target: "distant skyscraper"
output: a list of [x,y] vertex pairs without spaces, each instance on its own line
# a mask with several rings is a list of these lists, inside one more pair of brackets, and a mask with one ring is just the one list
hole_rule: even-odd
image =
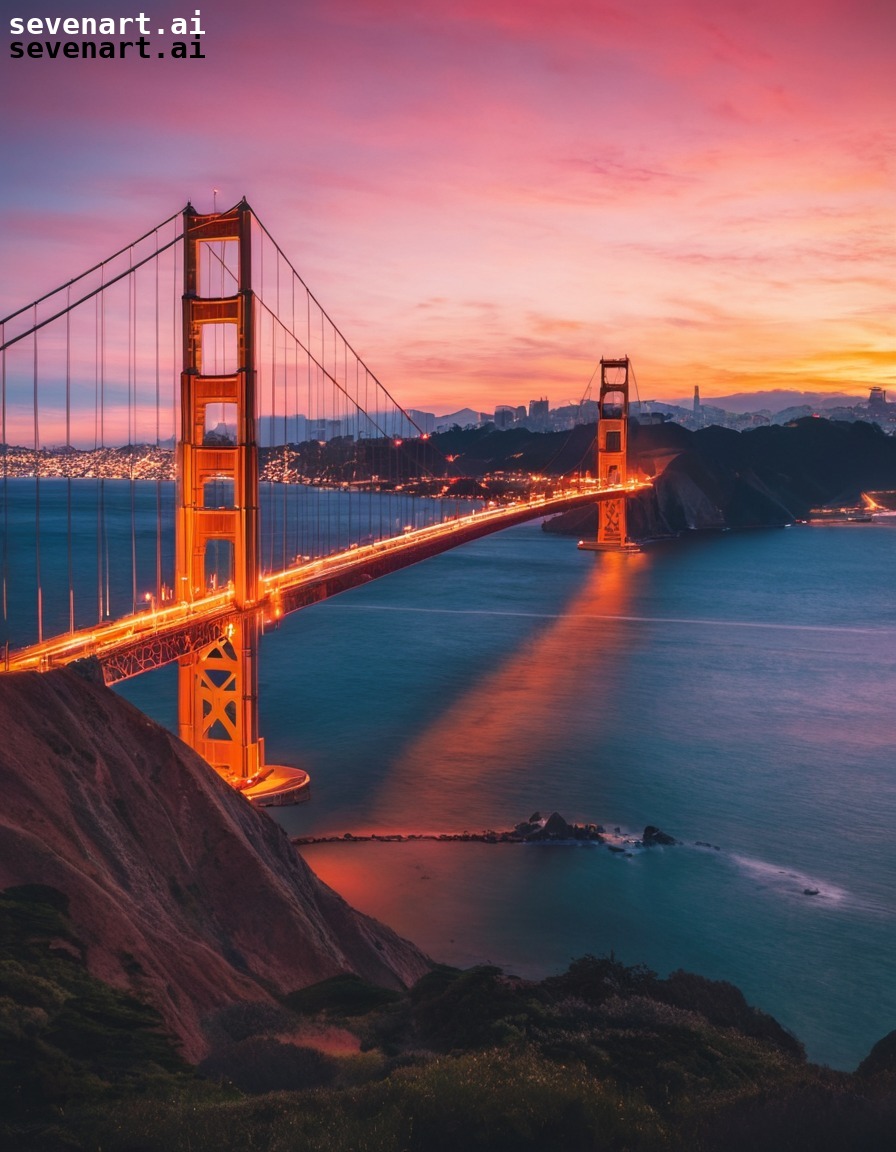
[[550,417],[549,406],[549,401],[545,398],[537,400],[530,400],[528,414],[528,425],[530,430],[543,432],[548,429]]
[[504,430],[511,427],[516,422],[516,416],[514,408],[506,405],[498,405],[495,410],[494,417],[494,423],[496,428],[500,430]]
[[696,414],[701,411],[701,406],[699,390],[699,386],[695,385],[694,389],[693,410]]
[[886,395],[886,390],[878,386],[871,387],[868,402],[869,409],[878,410],[885,409],[887,404]]

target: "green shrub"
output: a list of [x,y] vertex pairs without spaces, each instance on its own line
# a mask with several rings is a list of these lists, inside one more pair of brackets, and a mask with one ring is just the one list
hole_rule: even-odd
[[532,985],[504,975],[501,969],[491,966],[478,966],[462,972],[443,973],[436,979],[425,978],[412,989],[413,1021],[420,1042],[441,1051],[466,1050],[510,1044],[522,1040],[534,1020],[542,1014]]
[[332,1083],[336,1076],[337,1062],[323,1053],[311,1048],[282,1042],[274,1038],[255,1036],[216,1050],[203,1060],[198,1067],[199,1074],[210,1079],[229,1082],[242,1091],[255,1094],[276,1091],[295,1091],[326,1086]]
[[591,1005],[599,1005],[614,996],[651,995],[657,984],[657,974],[643,965],[627,966],[616,960],[612,952],[609,956],[599,957],[587,955],[572,962],[565,974],[543,980],[543,987],[555,998],[566,996],[576,997]]
[[310,1015],[324,1011],[348,1017],[364,1015],[400,999],[401,993],[371,984],[352,974],[341,974],[291,993],[284,998],[284,1002],[293,1012]]

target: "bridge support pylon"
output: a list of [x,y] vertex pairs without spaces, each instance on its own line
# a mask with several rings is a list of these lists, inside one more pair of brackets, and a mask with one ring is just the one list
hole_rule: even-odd
[[284,803],[307,797],[308,775],[298,769],[267,766],[258,727],[257,655],[259,635],[259,542],[258,457],[256,423],[255,298],[252,287],[252,212],[245,200],[228,212],[202,216],[188,206],[184,214],[183,370],[181,380],[181,426],[178,447],[178,491],[176,525],[176,596],[186,607],[216,592],[232,589],[234,609],[216,641],[179,659],[178,711],[180,736],[229,782],[258,803]]
[[638,544],[628,539],[626,497],[624,489],[628,479],[629,374],[630,364],[628,357],[617,359],[600,359],[601,377],[599,400],[596,451],[597,475],[601,489],[620,489],[617,493],[600,497],[598,501],[598,527],[596,540],[579,542],[579,547],[584,550],[626,552],[640,551]]

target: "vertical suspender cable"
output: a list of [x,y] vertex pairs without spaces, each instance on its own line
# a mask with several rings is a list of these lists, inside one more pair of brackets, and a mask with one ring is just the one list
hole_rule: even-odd
[[[180,437],[180,415],[179,400],[181,384],[178,343],[178,316],[180,311],[182,323],[182,311],[179,307],[181,275],[179,268],[180,245],[175,245],[173,251],[172,274],[172,357],[171,361],[172,373],[172,384],[171,393],[173,450],[175,457],[175,466],[172,470],[174,477],[172,488],[172,506],[176,512],[177,499],[176,462],[177,447]],[[183,598],[183,588],[171,588],[172,597]],[[171,569],[174,580],[174,563],[172,559]]]
[[286,569],[287,531],[288,507],[287,500],[287,458],[286,454],[288,407],[288,382],[286,329],[282,322],[280,315],[281,300],[280,293],[280,257],[277,253],[277,304],[278,330],[283,334],[283,360],[281,372],[283,400],[283,428],[281,474],[281,560],[280,565],[281,569]]
[[[309,292],[306,297],[308,314],[308,329],[307,346],[309,350],[307,383],[308,387],[309,446],[312,450],[309,454],[309,468],[310,478],[313,478],[313,487],[309,487],[309,499],[313,500],[308,509],[306,520],[306,537],[308,541],[308,553],[313,557],[317,556],[316,545],[317,540],[316,531],[317,515],[319,511],[318,504],[318,479],[317,475],[318,455],[316,442],[318,438],[316,404],[316,380],[313,374],[316,372],[311,349],[311,300]],[[314,472],[310,471],[313,466]]]
[[[100,490],[100,514],[101,526],[102,586],[101,599],[103,606],[103,614],[107,619],[111,613],[110,598],[109,548],[105,498],[105,488],[104,465],[101,465]],[[105,367],[106,345],[105,337],[106,327],[105,293],[100,293],[100,407],[99,424],[101,449],[105,449]]]
[[[333,487],[333,454],[327,450],[327,471],[329,472],[327,488],[327,555],[335,550],[333,536],[333,500],[334,496]],[[336,380],[336,330],[334,326],[333,331],[333,379]],[[332,411],[334,423],[329,426],[328,432],[333,432],[337,413],[334,394],[334,405]],[[327,449],[331,448],[333,441],[331,435],[327,435]],[[322,382],[326,392],[327,384],[326,375]],[[326,366],[326,357],[323,362]]]
[[306,287],[306,347],[307,351],[306,374],[306,390],[307,394],[305,439],[306,445],[306,462],[305,513],[302,519],[303,543],[303,554],[311,554],[309,535],[309,528],[310,518],[308,504],[312,491],[310,483],[312,427],[311,429],[312,414],[311,367],[312,363],[311,352],[311,331],[310,294]]
[[271,318],[271,411],[266,425],[270,431],[268,438],[268,454],[267,477],[269,532],[269,551],[268,570],[275,569],[276,543],[275,535],[276,501],[274,483],[274,476],[271,459],[277,419],[276,388],[276,320],[272,313]]
[[156,560],[155,593],[157,602],[161,603],[162,567],[161,541],[162,537],[162,513],[161,490],[162,480],[161,461],[160,408],[161,404],[160,387],[161,368],[160,363],[160,263],[158,251],[158,229],[155,235],[156,258],[154,268],[155,276],[154,323],[155,345],[155,438],[156,460]]
[[0,323],[0,342],[3,346],[0,362],[0,439],[3,451],[3,666],[9,669],[9,611],[6,598],[6,587],[8,575],[9,557],[8,553],[9,543],[9,486],[7,482],[9,474],[9,449],[6,440],[6,328]]
[[268,479],[268,506],[270,546],[269,570],[274,570],[276,566],[276,535],[275,531],[276,511],[276,492],[274,484],[273,451],[276,436],[277,416],[277,366],[276,359],[277,337],[277,316],[279,316],[279,257],[275,249],[273,307],[271,311],[271,409],[267,424],[268,431],[268,444],[267,471]]
[[[349,445],[355,440],[351,433],[351,415],[347,398],[348,380],[348,354],[347,343],[343,339],[343,373],[346,392],[345,415],[345,423],[342,430],[343,434],[341,460],[342,464],[340,477],[343,484],[347,478],[346,468]],[[348,496],[347,526],[346,543],[355,542],[352,533],[352,515],[353,507],[352,488],[350,484],[347,490]]]
[[317,406],[321,424],[320,436],[323,446],[321,457],[321,486],[318,491],[317,510],[318,510],[317,525],[318,555],[326,555],[326,548],[321,503],[326,497],[326,489],[325,485],[326,477],[325,468],[327,441],[327,420],[325,364],[326,347],[325,328],[325,317],[322,309],[320,309],[320,369],[318,373],[318,401]]
[[[135,473],[137,434],[137,406],[136,402],[137,384],[136,343],[136,288],[135,275],[133,269],[128,279],[128,434],[130,448],[129,459],[130,526],[131,536],[132,613],[137,612],[137,567],[136,544],[136,486]],[[131,252],[131,264],[133,259]]]
[[283,421],[281,477],[282,496],[281,543],[281,569],[287,568],[288,548],[287,542],[288,536],[289,502],[288,463],[288,348],[286,327],[282,326],[283,341],[282,350],[283,362],[282,367]]
[[321,332],[318,336],[319,344],[314,371],[314,405],[316,452],[314,518],[314,556],[323,555],[322,538],[322,501],[324,497],[324,458],[326,435],[326,425],[321,382],[322,378],[323,348],[323,337]]
[[7,394],[6,381],[7,377],[5,335],[5,327],[0,324],[0,344],[4,345],[0,362],[0,440],[2,440],[3,466],[3,519],[4,523],[2,565],[2,617],[4,628],[4,664],[8,671],[9,652],[8,615],[8,549],[9,527],[8,500],[8,454],[7,431]]
[[[43,641],[43,620],[40,541],[41,531],[40,484],[40,475],[41,471],[39,453],[40,447],[39,424],[38,371],[38,345],[36,327],[33,340],[33,435],[35,474],[35,560],[38,642]],[[34,321],[36,326],[37,318],[37,307],[35,303],[34,308]]]
[[[299,441],[298,425],[299,411],[299,344],[296,334],[295,284],[296,279],[294,274],[291,280],[292,290],[292,300],[291,309],[292,319],[291,330],[293,337],[293,402],[295,422],[294,429],[294,444],[298,445]],[[290,555],[295,556],[301,552],[301,547],[299,543],[298,518],[298,496],[301,490],[299,486],[291,476],[290,481],[293,515],[293,543],[290,549]],[[292,464],[296,465],[296,456],[292,454]]]
[[[67,551],[69,610],[69,630],[72,634],[75,630],[74,611],[73,563],[72,546],[72,483],[71,468],[67,467],[66,471]],[[71,331],[70,286],[66,295],[66,443],[67,454],[72,452],[71,435]]]
[[[94,459],[98,460],[100,408],[100,296],[96,296],[95,301],[94,366],[95,381],[94,396]],[[98,602],[98,621],[102,622],[102,560],[101,541],[102,537],[101,524],[101,469],[97,468],[95,472],[97,481],[96,496],[97,519],[95,540],[96,548],[97,592]]]

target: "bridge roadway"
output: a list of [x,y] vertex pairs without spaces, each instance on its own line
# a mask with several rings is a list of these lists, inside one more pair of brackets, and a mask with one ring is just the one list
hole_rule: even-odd
[[261,577],[259,600],[241,607],[235,604],[232,591],[226,590],[191,601],[156,607],[105,624],[68,633],[7,654],[5,671],[44,670],[93,656],[100,661],[107,685],[161,666],[226,637],[228,624],[239,616],[261,615],[264,625],[272,625],[291,612],[496,531],[545,516],[650,487],[650,482],[629,480],[625,486],[601,487],[594,481],[585,481],[561,492],[483,510],[366,545],[352,545],[348,550]]

